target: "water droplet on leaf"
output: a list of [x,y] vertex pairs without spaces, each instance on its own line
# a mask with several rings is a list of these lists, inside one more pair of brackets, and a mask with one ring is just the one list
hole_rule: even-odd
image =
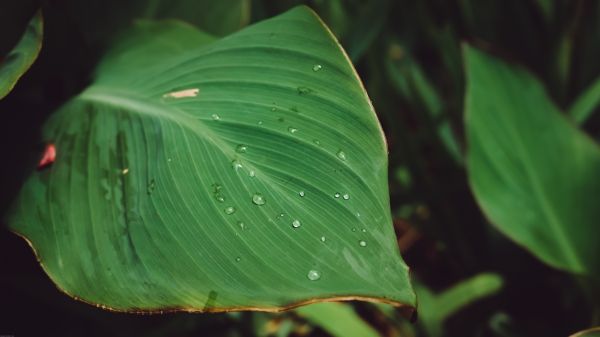
[[247,149],[247,146],[242,144],[241,144],[236,147],[236,152],[241,153],[246,153]]
[[151,179],[147,186],[147,193],[148,195],[152,194],[155,189],[156,185],[156,183],[154,179]]
[[304,86],[301,86],[297,88],[297,90],[298,94],[302,95],[306,95],[311,93],[313,91],[309,88]]
[[312,70],[316,72],[322,69],[322,65],[318,64],[317,64],[313,65],[313,66]]
[[367,242],[363,240],[361,240],[360,239],[359,244],[361,247],[365,247],[367,246]]
[[344,200],[349,200],[350,197],[349,194],[344,194],[343,197]]
[[246,226],[244,222],[240,221],[238,221],[237,224],[242,230],[245,230],[246,228]]
[[212,113],[211,118],[216,121],[220,120],[220,116],[217,114],[213,114]]
[[299,228],[301,226],[301,222],[300,221],[296,219],[297,220],[293,220],[292,225],[293,228]]
[[295,133],[299,130],[298,129],[290,126],[289,128],[288,126],[288,131],[291,133]]
[[255,193],[252,197],[252,202],[256,205],[261,206],[265,204],[266,203],[266,199],[265,198],[262,194],[258,193]]
[[235,260],[236,262],[240,262],[241,261],[241,257],[236,257]]
[[325,236],[323,236],[319,239],[323,242],[326,242],[326,240]]
[[236,159],[231,162],[232,167],[237,171],[239,169],[243,167],[240,161]]
[[320,279],[321,275],[319,271],[315,270],[310,270],[307,275],[307,278],[311,281],[316,281]]
[[337,193],[337,191],[334,195],[335,198],[339,198],[340,197],[340,193]]
[[231,206],[229,206],[225,208],[224,211],[226,214],[230,215],[236,212],[236,209],[233,207]]
[[305,192],[304,191],[300,191],[299,194],[300,197],[304,197],[305,196]]
[[339,150],[336,155],[337,155],[337,156],[340,160],[345,161],[347,158],[345,152],[341,150]]

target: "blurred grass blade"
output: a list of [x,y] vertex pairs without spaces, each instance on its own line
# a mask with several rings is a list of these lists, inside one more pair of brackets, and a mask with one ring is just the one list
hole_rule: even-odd
[[43,18],[40,10],[31,20],[17,45],[3,58],[0,57],[0,99],[4,98],[14,87],[19,79],[30,67],[36,59],[41,48],[43,35]]
[[[58,111],[44,127],[44,141],[56,145],[55,163],[33,173],[21,191],[10,220],[10,228],[30,240],[46,272],[63,291],[87,302],[120,311],[216,311],[249,310],[275,311],[323,300],[363,300],[405,305],[410,312],[416,301],[408,279],[408,270],[399,253],[390,216],[387,176],[387,149],[376,115],[350,62],[321,19],[305,7],[300,7],[211,43],[201,34],[192,34],[188,27],[172,23],[140,25],[132,34],[144,42],[123,39],[101,64],[92,85]],[[139,60],[146,53],[151,60]]]
[[597,111],[600,106],[600,76],[579,96],[571,106],[569,110],[569,115],[574,119],[577,124],[584,124],[588,118],[592,116],[595,111]]
[[419,299],[419,321],[424,327],[430,337],[442,336],[443,324],[446,320],[459,311],[474,302],[481,299],[492,295],[496,293],[502,288],[503,282],[502,278],[498,274],[488,273],[482,273],[459,283],[437,295],[433,293],[423,285],[414,285]]
[[571,337],[600,337],[600,327],[596,327],[594,328],[593,328],[578,332],[570,336]]
[[418,112],[426,112],[441,141],[449,154],[458,164],[463,162],[461,149],[449,123],[448,116],[444,114],[444,103],[436,88],[428,79],[425,73],[419,64],[398,44],[391,44],[386,61],[386,68],[390,79],[395,89],[402,97],[408,103]]
[[351,306],[347,304],[331,302],[332,303],[319,303],[295,309],[298,314],[313,324],[320,327],[335,337],[380,337],[379,333],[362,319],[354,310]]
[[467,75],[466,114],[465,120],[468,139],[468,169],[470,185],[479,204],[491,222],[507,235],[543,261],[557,268],[577,273],[600,276],[600,245],[596,242],[600,234],[598,198],[600,194],[600,146],[572,125],[550,100],[541,84],[525,70],[502,62],[476,49],[466,46],[465,51]]

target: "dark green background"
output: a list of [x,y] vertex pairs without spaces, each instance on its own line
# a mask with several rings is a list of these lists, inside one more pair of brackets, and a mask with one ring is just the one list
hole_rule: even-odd
[[[588,327],[594,313],[587,294],[576,278],[546,266],[491,227],[478,208],[468,187],[464,168],[447,149],[448,145],[438,132],[440,125],[449,124],[460,149],[464,146],[462,111],[464,87],[460,42],[467,41],[491,51],[507,60],[524,65],[542,80],[555,102],[564,109],[600,74],[600,2],[581,0],[548,1],[540,0],[516,0],[340,1],[341,7],[332,6],[336,1],[254,1],[251,10],[251,23],[275,15],[301,3],[311,6],[333,29],[352,58],[374,104],[384,128],[390,149],[390,187],[398,234],[402,235],[407,223],[421,233],[420,239],[403,254],[415,277],[434,290],[440,290],[481,271],[495,271],[505,278],[505,286],[499,294],[474,304],[450,318],[445,329],[447,336],[563,336]],[[62,103],[87,85],[92,69],[113,36],[134,18],[136,10],[128,2],[113,0],[52,0],[40,2],[3,0],[0,4],[0,55],[5,54],[18,39],[29,17],[41,4],[45,18],[45,39],[39,59],[8,96],[0,102],[0,211],[3,215],[28,173],[33,170],[43,147],[38,138],[41,122]],[[186,314],[144,316],[110,313],[72,300],[58,291],[39,267],[26,242],[4,229],[0,229],[0,333],[18,336],[200,336],[254,336],[258,319],[253,313],[196,315]],[[409,79],[416,69],[421,72],[441,98],[441,109],[432,111],[427,95],[410,85],[403,88],[396,76]],[[359,313],[387,337],[394,326],[380,320],[374,308],[366,304],[355,304]],[[600,135],[600,115],[596,113],[583,127],[596,140]],[[398,179],[398,169],[408,173],[409,179]],[[311,335],[324,337],[326,333],[316,327]]]

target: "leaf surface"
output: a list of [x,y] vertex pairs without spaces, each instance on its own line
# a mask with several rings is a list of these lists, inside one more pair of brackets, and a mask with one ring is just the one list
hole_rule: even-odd
[[541,84],[525,70],[507,64],[471,47],[466,47],[465,51],[468,80],[466,99],[466,126],[468,141],[468,170],[471,187],[480,206],[493,224],[505,234],[548,264],[567,271],[598,276],[600,272],[600,248],[598,244],[600,211],[597,200],[600,196],[600,146],[574,126],[551,101]]
[[[156,46],[132,43],[130,48],[110,53],[101,64],[94,83],[55,114],[44,128],[44,140],[56,146],[56,159],[51,166],[33,173],[23,188],[10,219],[10,227],[30,241],[50,278],[66,293],[93,304],[121,311],[222,311],[247,309],[273,311],[322,300],[366,300],[415,306],[415,296],[408,280],[408,269],[398,251],[390,215],[387,180],[387,151],[380,125],[360,81],[342,49],[316,15],[303,6],[209,44],[199,36],[177,40],[153,62],[144,61],[140,47],[151,57]],[[159,44],[169,41],[170,29],[183,29],[182,34],[191,34],[185,27],[165,26],[165,31],[153,31]],[[181,47],[180,41],[190,46],[184,51],[171,53]]]
[[31,20],[21,38],[15,47],[7,55],[0,59],[0,99],[4,98],[14,87],[23,74],[27,71],[36,59],[41,48],[43,35],[43,21],[41,12],[38,12]]

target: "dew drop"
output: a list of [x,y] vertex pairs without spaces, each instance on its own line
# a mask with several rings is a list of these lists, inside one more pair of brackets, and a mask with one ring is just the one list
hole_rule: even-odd
[[225,199],[222,195],[218,194],[216,194],[215,197],[216,200],[222,203],[223,201],[224,203]]
[[233,168],[233,169],[237,171],[239,169],[243,167],[240,161],[236,159],[231,162],[231,164]]
[[320,240],[323,242],[326,242],[326,240],[325,236],[321,236]]
[[350,197],[349,194],[345,194],[342,196],[344,200],[349,200]]
[[129,171],[129,168],[125,168],[121,171],[123,175],[127,175]]
[[365,247],[367,246],[367,242],[363,240],[361,240],[360,239],[359,244],[361,247]]
[[273,112],[277,111],[277,107],[272,107],[271,110]]
[[320,279],[321,275],[319,271],[315,270],[310,270],[307,275],[307,278],[311,281],[316,281]]
[[151,179],[147,186],[147,193],[148,195],[152,194],[155,189],[156,185],[156,183],[154,179]]
[[317,139],[315,139],[313,140],[314,144],[319,145],[321,145],[321,142]]
[[301,222],[300,221],[296,219],[297,220],[293,220],[292,225],[293,228],[299,228],[301,226]]
[[168,158],[167,160],[168,162],[172,162],[172,158]]
[[337,193],[337,191],[334,195],[335,198],[339,198],[340,197],[340,193]]
[[236,257],[235,260],[236,262],[240,262],[241,261],[241,257]]
[[211,116],[213,120],[217,121],[220,120],[220,116],[217,114],[212,114]]
[[263,125],[263,121],[258,121],[257,125],[258,124],[259,125]]
[[361,232],[365,233],[368,231],[364,228],[360,230],[362,231]]
[[294,133],[298,132],[298,129],[290,126],[289,128],[288,126],[288,130],[290,133]]
[[297,88],[297,91],[299,95],[306,95],[311,93],[313,91],[309,88],[304,86],[301,86]]
[[336,155],[337,155],[337,156],[340,160],[345,161],[347,158],[345,152],[343,150],[339,150]]
[[245,230],[246,228],[246,224],[244,222],[240,221],[238,221],[237,224],[242,230]]
[[356,232],[357,229],[356,228],[352,228],[352,232]]
[[233,207],[231,206],[229,206],[225,208],[224,211],[226,214],[230,215],[236,212],[236,209]]
[[299,194],[300,197],[304,197],[305,196],[305,192],[304,191],[300,191]]
[[236,152],[241,153],[246,153],[247,151],[247,146],[242,144],[241,144],[236,147]]
[[255,193],[252,197],[252,202],[256,205],[261,206],[265,204],[266,203],[266,199],[265,198],[262,194],[258,193]]
[[255,177],[255,171],[254,170],[250,170],[248,174],[250,177]]
[[322,65],[318,64],[314,64],[316,65],[313,65],[312,69],[315,73],[316,72],[322,69]]

